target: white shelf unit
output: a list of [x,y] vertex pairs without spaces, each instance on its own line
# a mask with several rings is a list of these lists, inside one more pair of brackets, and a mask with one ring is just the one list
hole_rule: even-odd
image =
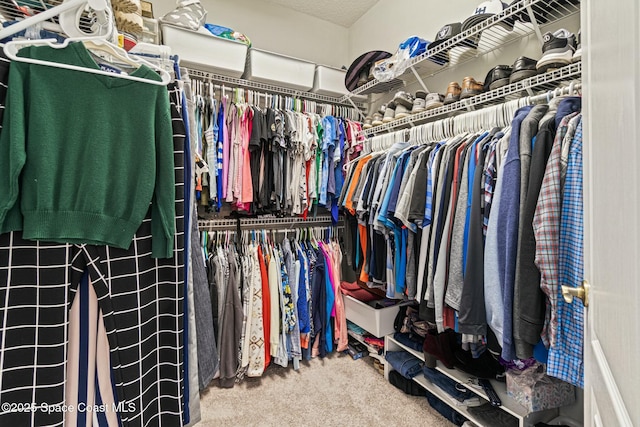
[[[517,419],[519,427],[530,427],[539,422],[547,422],[558,415],[558,410],[552,410],[529,413],[527,409],[507,395],[506,385],[497,381],[491,381],[492,385],[502,402],[500,409]],[[455,403],[458,403],[437,386],[433,384],[420,373],[413,380],[429,391],[437,397],[443,402],[479,426],[488,427],[492,426],[484,424],[475,418],[464,406],[460,406]],[[404,345],[393,338],[393,334],[385,336],[385,351],[396,351],[403,350],[410,353],[422,361],[424,361],[424,357],[423,353],[414,350]],[[467,384],[471,376],[457,369],[449,369],[445,367],[438,361],[435,369],[461,384]],[[483,399],[489,400],[485,392],[481,389],[467,385],[467,389],[473,392]],[[385,364],[385,379],[389,379],[389,373],[392,369],[390,364]]]
[[[580,9],[580,0],[569,0],[565,2],[551,2],[547,0],[521,0],[509,6],[501,13],[492,17],[445,41],[422,54],[411,59],[405,72],[390,82],[384,82],[374,79],[344,96],[341,100],[347,100],[357,95],[388,92],[397,88],[412,78],[417,78],[420,82],[422,77],[428,77],[446,71],[473,60],[479,56],[487,54],[506,45],[522,39],[535,33],[542,44],[542,36],[540,25],[548,25],[578,13]],[[452,66],[448,53],[453,47],[465,47],[471,45],[477,46],[476,52],[457,61]],[[513,30],[497,30],[500,24],[513,26]],[[522,20],[529,20],[530,23],[523,24]]]

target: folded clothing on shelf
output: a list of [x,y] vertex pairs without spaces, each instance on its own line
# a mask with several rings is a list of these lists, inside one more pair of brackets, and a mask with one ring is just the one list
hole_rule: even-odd
[[467,408],[470,414],[471,414],[485,425],[493,427],[517,427],[519,423],[518,419],[512,416],[501,409],[493,406],[489,403],[486,403],[480,406]]
[[437,386],[457,401],[468,406],[479,406],[481,402],[478,396],[463,385],[454,380],[435,369],[424,366],[423,369],[423,373],[424,377]]
[[405,351],[387,351],[384,358],[390,363],[393,368],[406,378],[412,379],[422,371],[423,362],[411,354]]
[[357,335],[360,336],[364,337],[367,333],[367,331],[361,327],[354,323],[348,320],[347,321],[347,327],[348,331],[351,331]]
[[348,295],[358,300],[366,303],[372,301],[377,300],[381,298],[378,294],[362,287],[356,282],[348,282],[342,281],[340,285],[341,290],[344,295]]
[[[462,426],[468,420],[463,416],[447,404],[442,401],[430,392],[427,389],[426,396],[428,401],[431,407],[434,409],[441,415],[454,424],[458,426]],[[492,424],[486,424],[493,426]]]
[[406,378],[396,371],[392,370],[389,374],[389,381],[392,385],[401,390],[405,393],[415,396],[426,396],[426,390],[419,384],[411,379]]
[[407,333],[395,332],[393,338],[397,341],[405,346],[417,351],[421,352],[423,348],[424,338],[418,335],[411,333]]

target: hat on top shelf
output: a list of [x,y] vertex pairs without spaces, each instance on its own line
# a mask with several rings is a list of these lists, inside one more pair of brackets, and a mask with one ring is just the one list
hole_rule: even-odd
[[455,22],[443,26],[438,32],[435,37],[433,42],[429,46],[429,50],[433,49],[439,45],[461,33],[462,31],[462,24],[459,22]]
[[393,55],[387,51],[375,50],[360,55],[349,67],[345,76],[345,86],[349,92],[353,91],[360,86],[367,83],[372,77],[371,69],[377,62],[391,57]]
[[[450,60],[454,63],[458,61],[462,56],[473,54],[475,52],[476,42],[470,39],[465,39],[447,49],[442,50],[438,54],[434,55],[430,58],[432,61],[442,65]],[[435,49],[441,44],[450,40],[462,33],[462,24],[459,22],[454,22],[443,26],[438,32],[435,37],[435,41],[431,43],[428,47],[429,50]]]
[[[463,32],[487,19],[488,19],[503,12],[508,6],[500,0],[487,0],[479,4],[472,13],[462,24],[462,30]],[[503,21],[502,25],[509,26],[509,24]]]

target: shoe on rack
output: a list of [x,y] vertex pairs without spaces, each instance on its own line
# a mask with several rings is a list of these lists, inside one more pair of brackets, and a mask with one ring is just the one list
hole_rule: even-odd
[[372,119],[371,125],[374,126],[379,126],[383,124],[383,112],[377,111],[379,112],[374,113]]
[[407,108],[404,104],[398,103],[396,106],[394,119],[399,119],[404,118],[410,115],[411,114],[411,110]]
[[460,100],[461,90],[460,85],[456,82],[452,82],[448,85],[444,101],[444,105],[447,105],[456,102]]
[[415,114],[421,112],[425,110],[425,99],[427,95],[427,93],[423,91],[417,91],[415,95],[415,97],[411,111],[412,114]]
[[538,61],[524,56],[520,56],[513,64],[512,71],[509,81],[510,84],[532,77],[538,74],[537,65],[536,67]]
[[445,96],[441,94],[437,93],[431,93],[429,94],[428,94],[425,100],[425,109],[428,110],[436,108],[441,107],[444,105]]
[[472,77],[465,77],[463,80],[460,98],[461,100],[467,98],[472,97],[481,93],[484,91],[484,84],[478,82]]
[[412,96],[408,93],[403,91],[400,91],[395,94],[393,100],[397,107],[401,105],[410,110],[413,106],[413,100]]
[[577,36],[577,48],[572,58],[573,63],[581,61],[582,50],[581,43],[581,30],[579,30]]
[[512,75],[512,67],[507,65],[498,65],[489,71],[485,79],[484,88],[485,91],[493,90],[498,88],[509,84],[511,73]]
[[372,122],[373,121],[372,117],[368,116],[366,116],[363,123],[362,128],[364,129],[368,129],[373,127]]
[[395,115],[396,105],[393,100],[387,104],[382,121],[384,123],[388,123],[394,120],[395,119]]
[[553,68],[559,68],[567,65],[571,63],[574,54],[576,50],[576,40],[574,34],[565,29],[560,29],[553,33],[549,32],[545,33],[543,37],[544,42],[542,48],[542,56],[536,66],[539,72],[545,72]]

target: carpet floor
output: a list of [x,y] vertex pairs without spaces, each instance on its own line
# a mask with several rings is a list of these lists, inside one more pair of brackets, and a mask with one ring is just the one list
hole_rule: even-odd
[[376,426],[395,427],[410,426],[449,427],[454,426],[431,408],[426,398],[407,395],[390,384],[375,368],[370,357],[354,360],[350,356],[342,354],[333,354],[323,359],[315,358],[310,361],[303,361],[298,371],[271,365],[261,378],[248,378],[231,389],[218,388],[215,379],[209,388],[201,394],[201,421],[197,426],[279,426]]

